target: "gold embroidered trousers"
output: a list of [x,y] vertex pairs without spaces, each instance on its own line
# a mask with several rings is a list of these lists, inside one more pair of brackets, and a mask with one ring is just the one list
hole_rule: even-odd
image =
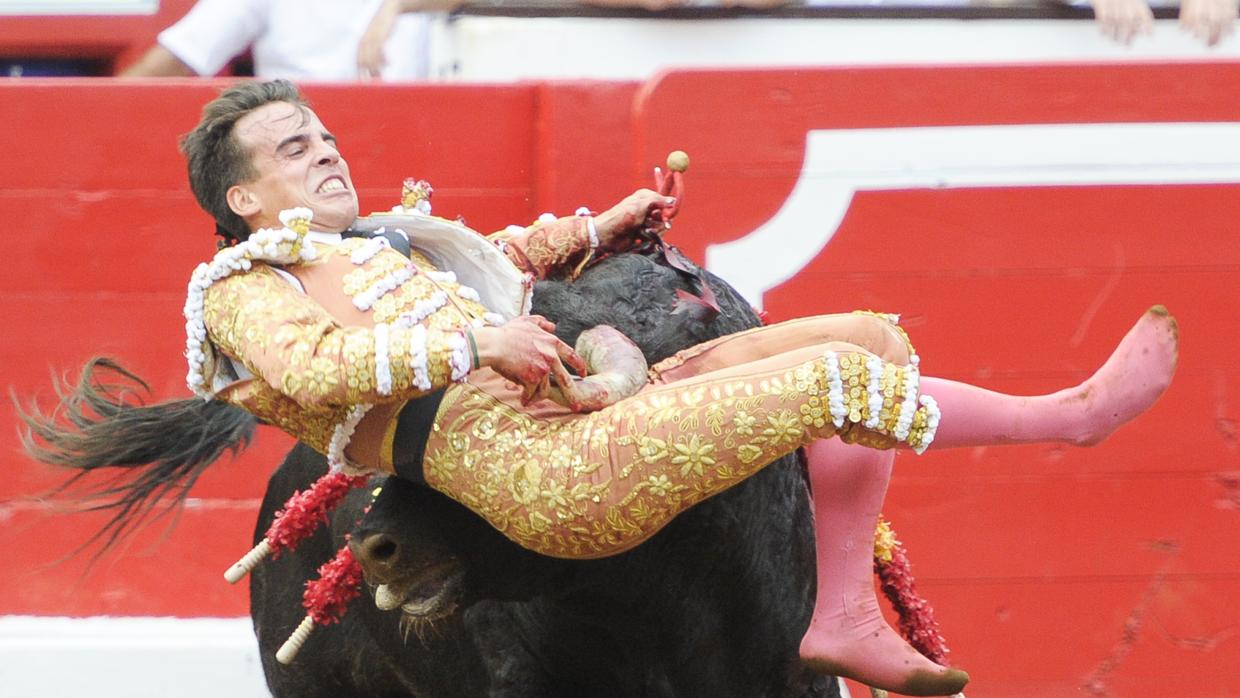
[[519,393],[489,369],[475,372],[467,382],[447,389],[426,446],[423,470],[427,483],[473,510],[516,543],[539,553],[566,558],[597,558],[622,552],[646,540],[683,510],[742,481],[772,461],[813,440],[832,436],[878,448],[927,445],[938,417],[932,400],[918,399],[916,359],[904,333],[883,315],[859,313],[805,318],[723,337],[684,351],[650,368],[651,382],[635,395],[597,412],[578,414],[549,402],[521,407]]

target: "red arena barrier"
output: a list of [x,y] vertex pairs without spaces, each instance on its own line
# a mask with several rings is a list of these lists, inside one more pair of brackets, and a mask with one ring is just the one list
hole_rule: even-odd
[[[1042,392],[1086,377],[1143,309],[1163,302],[1179,319],[1182,342],[1180,369],[1169,392],[1152,410],[1097,450],[1036,446],[899,456],[886,512],[910,552],[921,590],[935,606],[955,664],[970,670],[976,695],[1232,694],[1237,680],[1240,566],[1234,543],[1240,505],[1235,406],[1240,370],[1231,355],[1240,330],[1229,305],[1240,282],[1240,249],[1234,243],[1240,198],[1240,66],[1151,64],[673,72],[644,85],[628,83],[528,83],[506,86],[312,86],[305,90],[351,164],[364,211],[394,205],[404,176],[429,179],[436,187],[435,212],[486,231],[587,205],[598,210],[651,181],[648,169],[679,148],[693,157],[685,201],[668,239],[730,281],[775,319],[860,308],[902,313],[927,372],[1012,392]],[[115,356],[151,381],[157,398],[185,396],[181,307],[190,270],[213,252],[212,225],[191,200],[176,143],[220,85],[201,82],[24,81],[0,84],[0,125],[8,167],[0,173],[0,216],[12,226],[9,272],[0,279],[1,367],[16,395],[50,397],[49,374],[73,370],[95,353]],[[264,428],[250,452],[207,473],[171,533],[156,525],[82,575],[89,554],[53,566],[102,523],[101,516],[63,513],[39,499],[62,475],[22,457],[13,428],[0,432],[9,467],[0,488],[1,537],[10,562],[0,567],[0,614],[231,616],[246,614],[246,593],[219,582],[219,574],[248,546],[267,477],[289,445],[287,437]],[[6,401],[0,413],[12,425],[15,411]]]

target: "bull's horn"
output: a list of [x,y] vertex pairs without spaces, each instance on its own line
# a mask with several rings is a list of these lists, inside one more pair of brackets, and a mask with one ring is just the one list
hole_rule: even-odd
[[306,616],[291,635],[276,653],[276,658],[279,663],[287,665],[292,662],[305,643],[314,627],[314,622],[311,616]]
[[633,395],[645,385],[648,379],[648,365],[640,349],[627,337],[610,326],[599,325],[582,332],[574,348],[587,364],[589,375],[582,379],[575,378],[567,385],[556,384],[549,393],[550,399],[574,411],[583,412],[596,411]]
[[380,584],[375,591],[375,602],[378,609],[385,611],[390,611],[400,607],[404,602],[404,597],[396,593],[389,584]]
[[225,580],[229,583],[236,583],[255,568],[260,562],[271,553],[271,545],[265,537],[261,542],[228,569],[224,574]]

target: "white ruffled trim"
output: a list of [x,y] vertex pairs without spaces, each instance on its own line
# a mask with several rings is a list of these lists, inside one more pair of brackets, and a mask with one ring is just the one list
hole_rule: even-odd
[[457,277],[455,273],[450,271],[426,271],[426,276],[438,284],[451,283],[457,283]]
[[203,371],[207,357],[203,346],[207,340],[203,314],[205,289],[210,285],[208,265],[204,263],[197,266],[192,274],[183,311],[185,317],[186,345],[185,355],[187,359],[189,368],[186,378],[187,386],[196,394],[206,396],[205,388],[206,378]]
[[197,395],[209,399],[212,395],[206,373],[207,352],[211,351],[204,320],[205,293],[212,284],[237,272],[251,270],[253,260],[283,265],[317,258],[313,245],[305,241],[305,233],[292,229],[298,227],[306,231],[314,213],[308,208],[293,208],[281,212],[278,217],[286,227],[279,229],[261,229],[251,234],[247,240],[219,251],[209,263],[202,263],[195,268],[188,285],[183,313],[186,320],[186,356],[188,367],[186,379],[188,388]]
[[842,428],[849,413],[844,399],[843,382],[838,359],[838,355],[835,351],[827,350],[825,355],[828,383],[828,406],[832,419],[832,423],[837,429]]
[[449,297],[445,291],[437,290],[430,297],[416,302],[413,309],[400,314],[396,320],[404,327],[411,327],[418,324],[448,303]]
[[487,325],[498,326],[505,324],[506,320],[504,316],[498,313],[488,312],[484,314],[483,318]]
[[472,368],[472,359],[467,338],[464,332],[452,333],[449,339],[449,364],[452,370],[451,377],[453,381],[459,382],[465,380]]
[[278,218],[283,225],[287,227],[292,227],[293,222],[300,220],[305,220],[308,224],[313,218],[313,214],[312,210],[306,207],[296,207],[289,209],[283,210],[278,214]]
[[376,388],[378,393],[385,396],[390,395],[392,391],[392,377],[390,359],[390,330],[387,324],[379,323],[373,328],[375,345]]
[[414,207],[405,207],[399,203],[390,209],[392,213],[402,213],[414,215],[422,215],[429,216],[432,211],[432,206],[428,200],[423,199],[417,202]]
[[344,421],[335,426],[329,445],[327,457],[331,473],[337,473],[347,464],[344,452],[350,442],[357,425],[373,405],[363,403],[351,407]]
[[594,219],[589,209],[583,206],[576,210],[575,215],[586,219],[587,229],[589,244],[589,248],[592,252],[597,249],[600,243]]
[[903,400],[900,405],[897,421],[893,434],[897,440],[902,442],[907,441],[917,407],[917,401],[919,389],[919,357],[913,355],[910,359],[910,364],[905,368],[904,379],[904,389]]
[[557,220],[557,218],[554,214],[549,212],[545,212],[538,217],[537,221],[544,224],[551,223]]
[[350,258],[353,265],[363,265],[385,248],[390,248],[390,243],[387,238],[382,236],[385,231],[384,227],[375,232],[376,236],[368,239],[363,245],[353,252]]
[[414,386],[423,391],[429,391],[432,387],[428,372],[427,329],[418,323],[411,328],[410,337],[410,350],[409,361],[413,378],[412,382]]
[[408,265],[377,280],[362,292],[353,297],[353,304],[359,311],[367,311],[382,297],[388,293],[392,292],[415,275],[413,265]]
[[481,298],[478,292],[471,287],[460,285],[457,290],[457,295],[464,299],[476,302],[481,303]]
[[867,358],[866,365],[868,380],[867,390],[869,415],[864,424],[866,428],[873,430],[878,428],[881,424],[880,414],[883,404],[883,397],[881,385],[881,380],[883,373],[883,362],[877,357],[871,356]]
[[593,217],[587,217],[586,220],[589,243],[589,247],[592,252],[598,248],[600,244],[597,230],[594,219]]
[[920,404],[926,410],[927,420],[927,424],[922,436],[921,443],[912,447],[915,453],[920,454],[924,452],[932,443],[937,432],[941,417],[941,413],[936,400],[931,396],[923,394],[920,398]]

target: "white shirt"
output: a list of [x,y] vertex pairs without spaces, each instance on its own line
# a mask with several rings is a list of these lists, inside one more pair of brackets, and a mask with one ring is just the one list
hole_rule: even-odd
[[[157,42],[201,76],[215,75],[233,58],[249,47],[252,51],[256,76],[262,78],[286,78],[298,80],[349,81],[358,79],[357,54],[358,42],[383,0],[199,0],[185,17],[159,34]],[[429,15],[408,13],[400,15],[384,48],[387,64],[381,73],[384,80],[427,79],[429,71]]]

